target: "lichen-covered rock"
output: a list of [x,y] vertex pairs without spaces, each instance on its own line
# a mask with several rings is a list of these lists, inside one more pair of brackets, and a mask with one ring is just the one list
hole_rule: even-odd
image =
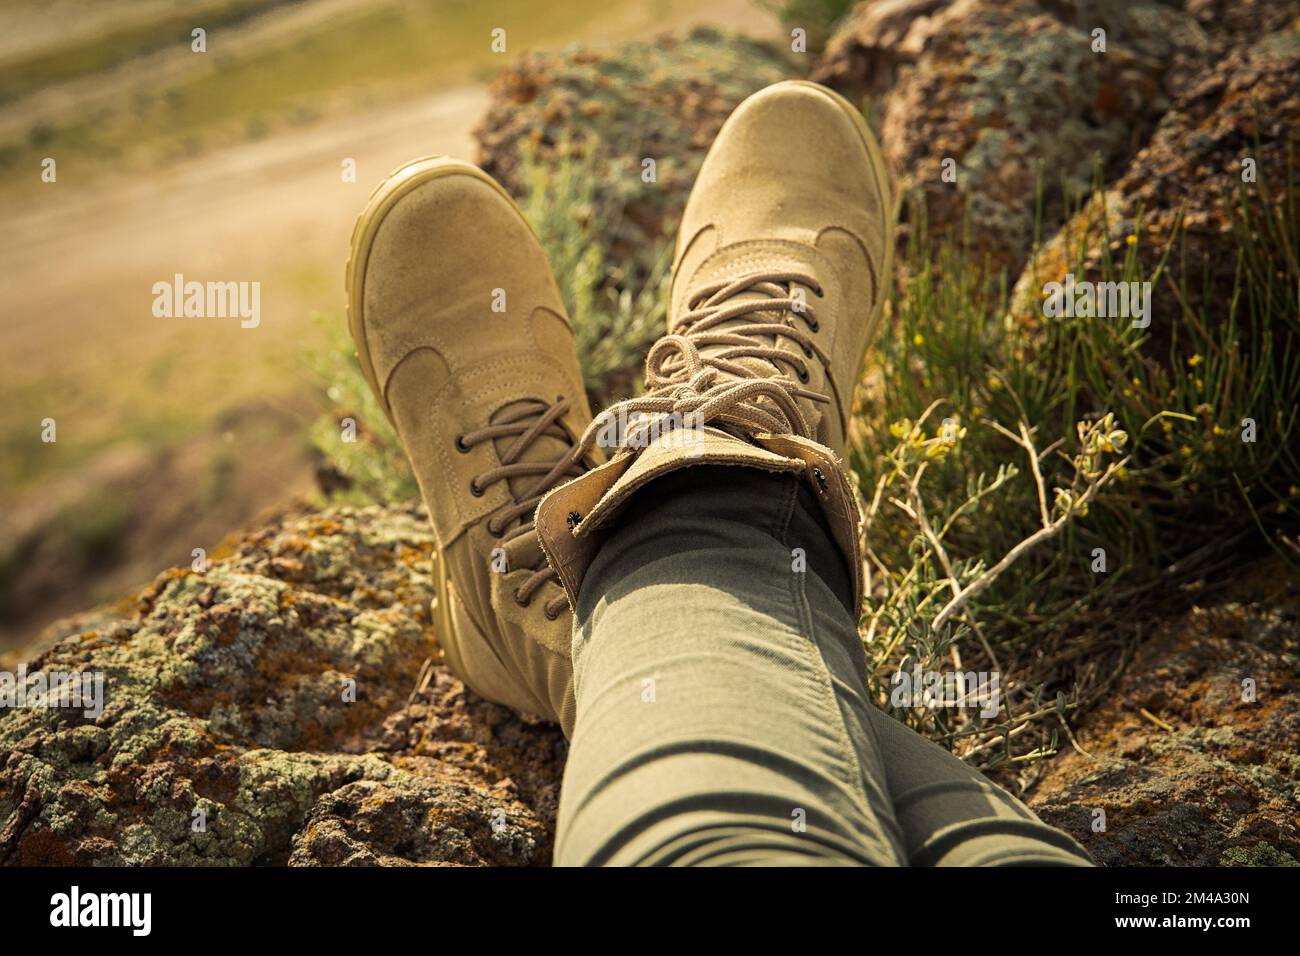
[[1284,29],[1300,18],[1300,0],[1182,0],[1181,6],[1194,17],[1205,34],[1207,43],[1207,59],[1202,62],[1201,67],[1215,62],[1234,48],[1252,43],[1259,38]]
[[[1233,227],[1244,205],[1254,216],[1268,215],[1300,186],[1300,167],[1292,155],[1300,128],[1300,28],[1293,27],[1229,52],[1179,94],[1147,146],[1138,153],[1119,180],[1095,196],[1039,250],[1013,289],[1011,317],[1029,329],[1041,320],[1042,285],[1073,271],[1077,280],[1097,280],[1103,258],[1122,259],[1130,236],[1136,239],[1137,268],[1142,276],[1151,276],[1170,249],[1170,239],[1177,233],[1176,254],[1169,257],[1159,293],[1152,296],[1151,334],[1162,340],[1188,308],[1217,319],[1226,315],[1233,289],[1242,237]],[[1268,236],[1257,247],[1262,255],[1288,255],[1285,244]],[[1186,288],[1182,294],[1169,293],[1169,278]]]
[[[553,166],[562,145],[578,153],[587,151],[598,178],[604,233],[598,236],[610,268],[632,267],[643,280],[653,264],[657,240],[671,238],[705,152],[731,110],[750,93],[794,74],[796,66],[775,48],[751,39],[699,28],[682,37],[665,35],[652,42],[632,42],[612,49],[572,48],[559,53],[533,52],[515,60],[492,82],[490,110],[477,131],[480,165],[516,195],[523,195],[520,147],[534,148],[540,165]],[[655,161],[654,182],[644,179],[646,159]]]
[[521,718],[472,696],[433,659],[437,653],[429,615],[431,534],[421,510],[370,508],[287,515],[225,547],[203,572],[173,568],[140,595],[135,612],[102,628],[66,637],[29,664],[28,672],[102,674],[103,707],[29,706],[0,710],[0,863],[19,864],[491,863],[544,865],[548,860],[564,741],[557,728]]
[[1296,603],[1300,590],[1293,586],[1288,596],[1272,595],[1267,604],[1233,603],[1193,612],[1165,624],[1126,666],[1107,703],[1084,718],[1075,736],[1087,756],[1069,748],[1053,760],[1027,802],[1048,822],[1069,831],[1104,865],[1300,865],[1300,631]]
[[[874,94],[886,159],[899,182],[924,200],[931,237],[955,237],[964,226],[978,262],[985,257],[992,268],[1018,271],[1034,237],[1036,214],[1051,228],[1062,220],[1065,193],[1081,194],[1092,184],[1099,161],[1103,176],[1114,175],[1142,144],[1171,99],[1166,76],[1175,64],[1204,55],[1204,35],[1190,15],[1158,2],[1047,3],[1040,0],[962,0],[948,4],[923,0],[862,3],[833,40],[813,77],[852,96]],[[1041,214],[1035,198],[1041,182]]]
[[932,29],[931,19],[949,6],[951,0],[864,0],[856,4],[831,37],[813,73],[813,79],[842,91],[847,95],[869,95],[875,97],[888,92],[896,82],[900,69],[917,61]]

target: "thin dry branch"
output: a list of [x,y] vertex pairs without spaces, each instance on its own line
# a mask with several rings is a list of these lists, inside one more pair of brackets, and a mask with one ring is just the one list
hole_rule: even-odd
[[1055,537],[1070,520],[1086,506],[1100,488],[1107,484],[1119,469],[1125,466],[1130,459],[1126,458],[1111,464],[1102,475],[1095,479],[1055,521],[1023,540],[958,594],[941,610],[932,623],[932,629],[937,631],[959,610],[993,583],[1001,574],[1021,557],[1039,545]]

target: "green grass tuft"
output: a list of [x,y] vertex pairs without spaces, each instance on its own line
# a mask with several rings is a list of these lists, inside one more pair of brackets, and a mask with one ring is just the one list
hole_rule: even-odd
[[[1096,665],[1176,605],[1190,601],[1181,588],[1203,593],[1269,547],[1300,564],[1294,541],[1300,518],[1296,398],[1300,393],[1300,276],[1295,195],[1262,204],[1241,194],[1235,228],[1239,262],[1232,294],[1197,313],[1185,307],[1196,272],[1180,267],[1186,237],[1175,234],[1151,274],[1140,272],[1137,240],[1120,242],[1125,254],[1102,259],[1098,281],[1152,281],[1152,296],[1174,296],[1183,318],[1157,337],[1124,319],[1062,318],[1025,321],[1003,279],[986,282],[960,246],[945,242],[932,255],[920,208],[888,329],[879,340],[855,427],[851,462],[867,498],[885,481],[886,490],[869,510],[874,595],[864,624],[878,701],[888,701],[888,678],[902,666],[1000,672],[1004,711],[992,725],[962,712],[910,708],[895,714],[986,768],[1008,761],[1023,765],[1056,750],[1067,712],[1102,693],[1108,678]],[[1081,437],[1094,442],[1101,422],[1107,434],[1123,436],[1103,458],[1123,462],[1055,534],[1023,552],[938,632],[930,626],[957,584],[965,587],[1063,511],[1054,489],[1080,494]],[[931,438],[936,420],[947,418],[962,434],[906,493],[917,467],[899,467],[899,449]],[[1036,448],[1044,494],[1040,496],[1026,444]],[[1256,422],[1256,442],[1241,441],[1245,419]],[[1106,572],[1095,572],[1096,548],[1105,550]],[[929,408],[931,420],[918,437],[913,428]],[[1081,252],[1071,271],[1086,275]],[[940,528],[938,546],[925,533]]]

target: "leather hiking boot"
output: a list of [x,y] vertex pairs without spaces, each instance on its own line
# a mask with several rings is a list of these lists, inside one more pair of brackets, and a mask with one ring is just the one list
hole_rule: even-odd
[[534,507],[546,491],[600,463],[600,452],[574,453],[575,440],[591,422],[572,329],[542,247],[512,200],[490,177],[471,165],[445,158],[418,159],[396,171],[375,190],[354,227],[347,273],[349,325],[363,373],[403,441],[428,509],[437,542],[435,623],[448,666],[479,695],[559,722],[567,735],[574,716],[570,651],[572,615],[566,596],[544,561],[533,528]]
[[676,250],[667,335],[654,344],[646,360],[646,395],[619,404],[597,418],[580,447],[596,444],[591,435],[612,417],[627,423],[617,454],[608,463],[546,495],[537,512],[537,529],[548,559],[573,601],[606,529],[633,491],[660,475],[695,464],[730,464],[804,474],[822,507],[830,530],[852,572],[856,607],[861,611],[862,579],[858,504],[843,464],[848,416],[866,351],[882,315],[892,272],[894,212],[881,152],[860,113],[836,93],[812,83],[787,80],[748,97],[726,121],[704,161],[684,213]]

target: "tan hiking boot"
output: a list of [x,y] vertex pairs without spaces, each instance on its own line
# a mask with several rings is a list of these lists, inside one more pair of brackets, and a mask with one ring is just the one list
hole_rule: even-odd
[[545,552],[572,600],[609,524],[634,490],[660,475],[695,464],[729,463],[779,472],[803,472],[817,497],[854,578],[856,606],[861,607],[862,587],[857,504],[843,466],[847,421],[866,350],[882,314],[892,272],[893,206],[880,150],[859,112],[834,92],[809,82],[791,81],[773,85],[746,99],[725,122],[703,164],[684,214],[676,251],[667,335],[656,343],[647,358],[646,395],[614,407],[583,437],[584,448],[604,417],[662,416],[652,428],[629,429],[632,437],[609,463],[549,493],[537,510],[537,527]]
[[543,250],[512,200],[491,178],[473,166],[445,158],[421,159],[398,170],[375,190],[355,226],[347,272],[350,329],[366,379],[401,437],[419,482],[437,540],[435,622],[449,667],[483,697],[558,721],[567,734],[572,726],[571,610],[540,550],[533,529],[534,508],[544,492],[600,462],[599,451],[578,456],[572,448],[590,420],[572,329]]

